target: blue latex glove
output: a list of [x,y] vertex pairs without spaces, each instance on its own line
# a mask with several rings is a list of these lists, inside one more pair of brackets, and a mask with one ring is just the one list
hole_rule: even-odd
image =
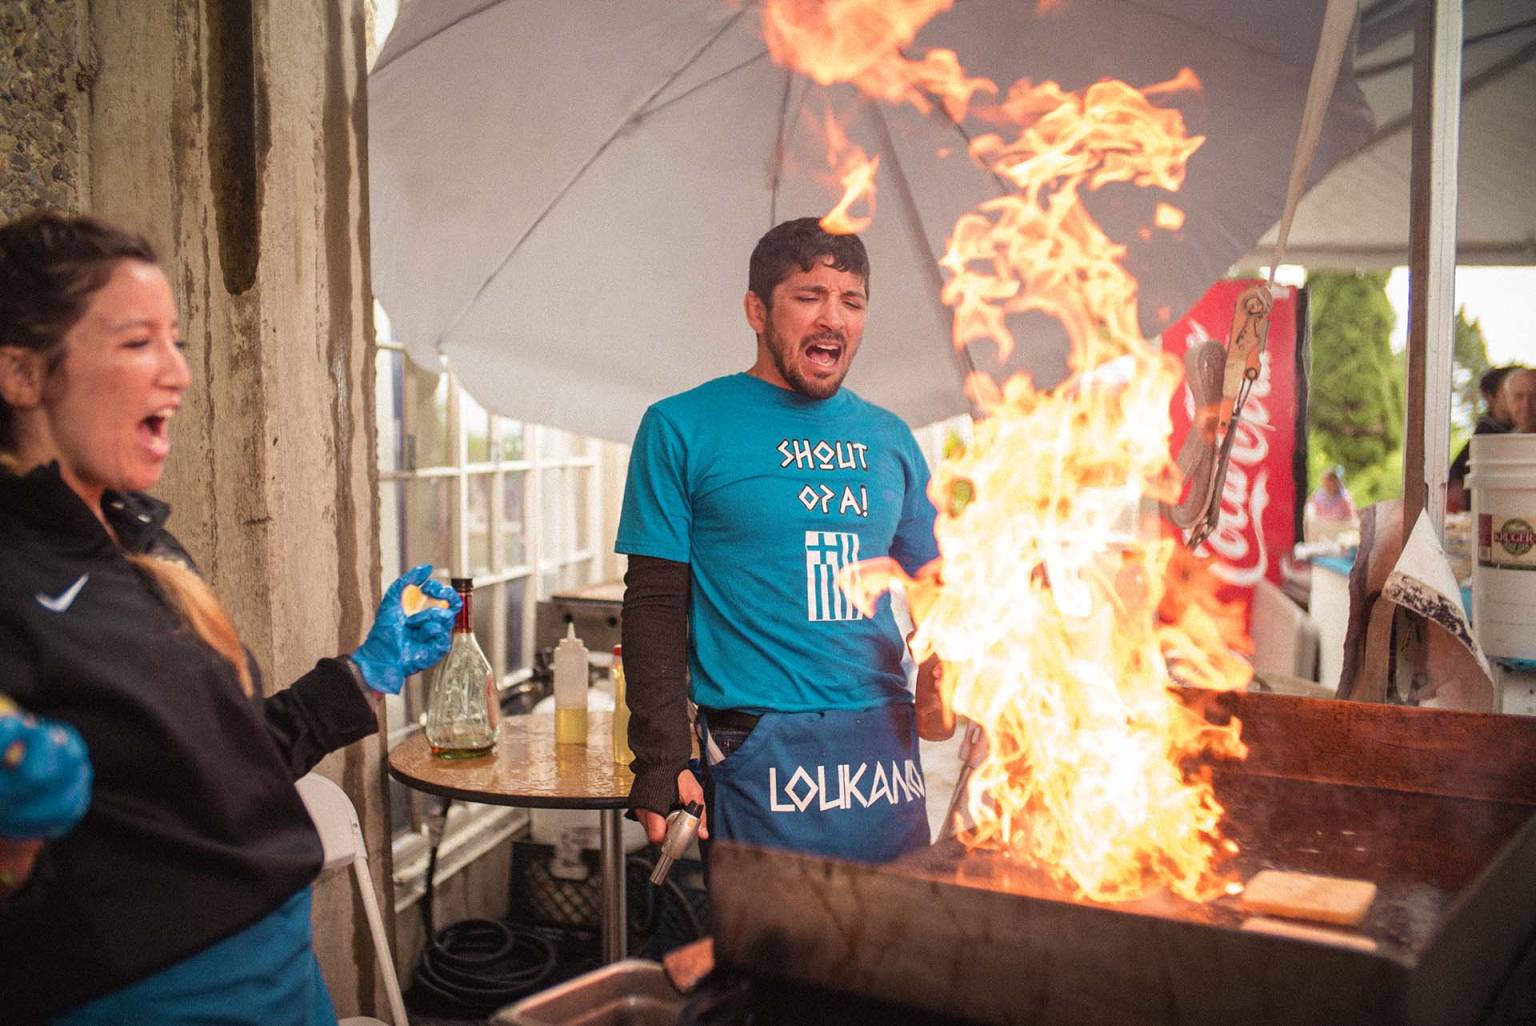
[[[432,565],[424,564],[413,568],[392,583],[385,593],[368,636],[351,657],[370,689],[389,694],[399,694],[406,678],[435,664],[448,653],[453,622],[463,603],[451,587],[431,579]],[[401,603],[401,595],[407,585],[418,585],[428,597],[448,601],[448,608],[430,607],[407,617]]]
[[0,714],[0,837],[11,839],[52,839],[63,835],[83,817],[90,803],[93,772],[85,744],[75,729],[65,724],[40,719],[18,712]]

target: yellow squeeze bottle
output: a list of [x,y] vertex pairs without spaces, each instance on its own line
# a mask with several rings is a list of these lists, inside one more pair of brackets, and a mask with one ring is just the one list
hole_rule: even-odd
[[621,765],[627,766],[635,759],[628,743],[629,710],[627,705],[626,684],[621,646],[614,646],[613,653],[612,675],[614,683],[614,711],[612,721],[612,738],[615,762]]
[[572,622],[564,638],[556,645],[554,655],[555,739],[558,744],[585,744],[587,737],[587,691],[589,667],[588,650],[575,634]]

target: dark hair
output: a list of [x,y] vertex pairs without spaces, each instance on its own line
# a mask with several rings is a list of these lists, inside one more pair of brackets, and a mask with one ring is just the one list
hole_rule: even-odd
[[[82,316],[92,294],[104,286],[118,261],[129,259],[158,264],[155,252],[145,239],[88,216],[70,216],[48,210],[37,210],[0,227],[0,343],[48,354],[50,371],[62,357],[63,337]],[[0,401],[0,450],[13,446],[9,408]]]
[[804,217],[780,223],[762,236],[752,252],[749,263],[749,288],[766,306],[770,306],[773,289],[797,269],[807,271],[830,256],[832,266],[836,271],[853,273],[862,279],[867,293],[870,273],[868,257],[863,243],[857,235],[839,235],[826,232],[815,217]]
[[1497,394],[1502,385],[1504,379],[1513,371],[1520,368],[1515,365],[1506,365],[1485,370],[1479,380],[1479,390],[1482,395],[1491,402]]

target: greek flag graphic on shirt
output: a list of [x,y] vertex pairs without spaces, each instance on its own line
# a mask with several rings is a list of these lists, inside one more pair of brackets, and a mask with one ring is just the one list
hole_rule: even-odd
[[807,590],[807,617],[809,621],[846,621],[864,619],[862,615],[837,585],[837,578],[840,571],[858,561],[859,539],[855,533],[807,531],[805,535]]

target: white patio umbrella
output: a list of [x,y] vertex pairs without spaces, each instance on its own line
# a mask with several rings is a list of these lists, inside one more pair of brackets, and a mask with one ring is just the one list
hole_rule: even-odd
[[[748,254],[759,235],[782,219],[828,211],[841,192],[827,170],[819,127],[828,108],[840,112],[851,140],[881,158],[877,218],[864,236],[872,258],[871,300],[864,347],[847,384],[917,425],[965,410],[936,263],[956,218],[1003,188],[964,155],[973,126],[864,100],[850,86],[819,87],[768,59],[755,3],[706,0],[434,0],[405,6],[369,80],[373,274],[376,291],[413,359],[432,368],[443,355],[478,401],[502,414],[627,442],[646,405],[666,395],[749,365],[755,349],[741,312]],[[1090,196],[1090,209],[1112,238],[1129,246],[1128,266],[1141,282],[1143,328],[1151,335],[1195,301],[1278,218],[1325,0],[1071,0],[1043,12],[1020,0],[959,0],[922,30],[910,51],[949,46],[968,70],[1007,86],[1020,76],[1078,89],[1106,76],[1145,86],[1192,67],[1204,85],[1199,93],[1165,97],[1207,141],[1192,159],[1181,194],[1111,185]],[[1370,135],[1370,114],[1345,66],[1311,175],[1318,177]],[[1043,321],[1022,323],[1018,363],[1048,385],[1064,373],[1060,333]],[[1189,215],[1182,231],[1141,234],[1159,201],[1171,202]]]

